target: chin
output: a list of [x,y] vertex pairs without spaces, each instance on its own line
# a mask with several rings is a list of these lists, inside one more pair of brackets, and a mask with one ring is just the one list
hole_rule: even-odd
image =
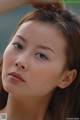
[[14,94],[16,93],[16,89],[9,83],[4,83],[3,86],[4,90],[9,93]]

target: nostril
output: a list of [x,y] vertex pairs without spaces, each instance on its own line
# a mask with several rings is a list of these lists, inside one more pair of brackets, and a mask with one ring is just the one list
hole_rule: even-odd
[[24,68],[26,67],[22,66],[23,69],[26,69]]
[[20,65],[22,64],[17,62],[16,61],[15,66],[22,69],[25,69],[25,66],[24,65]]
[[18,66],[17,62],[16,65],[17,66]]

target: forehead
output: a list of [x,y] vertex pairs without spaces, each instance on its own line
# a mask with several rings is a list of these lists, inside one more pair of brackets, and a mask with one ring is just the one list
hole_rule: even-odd
[[[34,36],[35,34],[37,38],[37,35],[39,39],[39,36],[42,37],[46,37],[50,36],[48,37],[52,36],[50,37],[55,36],[55,39],[60,37],[62,37],[60,38],[64,40],[63,36],[61,32],[56,26],[55,24],[51,24],[46,22],[43,22],[34,20],[32,21],[28,21],[22,24],[18,30],[17,33],[21,34],[25,36],[26,36],[25,33],[27,34],[28,33],[32,33],[30,34],[35,33]],[[41,34],[42,36],[40,36]]]
[[62,48],[60,47],[64,46],[63,47],[65,46],[65,41],[63,36],[60,30],[54,25],[48,23],[37,21],[28,21],[24,23],[23,23],[18,30],[16,34],[16,35],[20,35],[23,36],[27,41],[28,39],[30,43],[30,41],[34,44],[35,43],[40,44],[38,43],[42,44],[46,44],[51,46],[55,48],[56,47]]

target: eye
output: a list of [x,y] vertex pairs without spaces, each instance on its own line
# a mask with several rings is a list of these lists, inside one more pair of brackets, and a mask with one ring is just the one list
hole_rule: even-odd
[[41,53],[38,53],[36,54],[37,58],[44,60],[48,60],[48,58],[45,54]]
[[23,49],[23,46],[19,43],[13,43],[14,47],[18,49]]

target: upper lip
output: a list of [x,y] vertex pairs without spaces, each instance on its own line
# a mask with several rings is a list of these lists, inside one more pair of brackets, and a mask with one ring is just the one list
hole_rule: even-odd
[[19,79],[24,82],[25,82],[25,81],[20,74],[15,72],[12,72],[8,74],[12,76],[13,76]]

